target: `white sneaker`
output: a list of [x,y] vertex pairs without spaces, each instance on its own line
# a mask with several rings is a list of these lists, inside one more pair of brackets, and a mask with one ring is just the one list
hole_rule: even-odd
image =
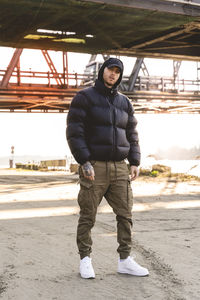
[[149,275],[148,269],[145,268],[141,266],[137,263],[136,263],[132,257],[129,256],[125,259],[120,261],[120,259],[119,258],[118,265],[118,273],[122,273],[127,274],[138,276],[145,276]]
[[87,256],[83,258],[80,262],[80,273],[81,277],[87,279],[91,278],[95,278],[95,275],[93,267],[91,262],[91,258]]

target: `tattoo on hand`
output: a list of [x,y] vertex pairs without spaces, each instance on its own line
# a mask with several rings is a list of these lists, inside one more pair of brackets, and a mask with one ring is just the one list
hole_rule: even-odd
[[84,176],[92,176],[94,174],[94,170],[93,167],[90,162],[86,162],[86,163],[82,165],[82,168]]

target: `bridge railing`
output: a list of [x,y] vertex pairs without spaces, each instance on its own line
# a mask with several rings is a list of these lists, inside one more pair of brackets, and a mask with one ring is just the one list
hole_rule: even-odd
[[[35,86],[61,88],[77,88],[85,86],[90,86],[94,83],[94,79],[98,77],[96,74],[61,73],[45,72],[41,72],[29,70],[30,71],[18,70],[16,68],[13,72],[9,82],[13,87],[13,85],[20,86]],[[181,79],[170,77],[148,76],[139,76],[136,81],[134,86],[134,90],[131,91],[129,88],[130,84],[129,80],[129,76],[124,76],[120,87],[122,91],[127,91],[131,92],[136,91],[149,91],[172,92],[200,92],[200,80],[189,80]],[[6,73],[6,70],[0,70],[0,89],[1,87],[1,82],[3,78]],[[58,85],[55,79],[59,79],[62,84]]]
[[148,91],[148,90],[152,91],[153,90],[163,92],[191,92],[200,91],[200,81],[198,80],[175,79],[172,77],[164,77],[146,76],[141,76],[137,78],[134,90],[143,90]]
[[[77,87],[89,84],[91,85],[93,83],[94,79],[94,75],[85,74],[71,73],[66,73],[66,74],[55,72],[57,73],[49,72],[50,71],[44,72],[36,71],[28,70],[30,71],[18,70],[14,70],[11,76],[9,83],[13,84],[17,84],[19,86],[23,85],[27,85],[31,86],[36,84],[37,85],[45,86],[49,87],[54,86],[58,86],[56,79],[59,79],[62,83],[61,87]],[[6,70],[0,70],[0,82],[1,82],[6,73]]]

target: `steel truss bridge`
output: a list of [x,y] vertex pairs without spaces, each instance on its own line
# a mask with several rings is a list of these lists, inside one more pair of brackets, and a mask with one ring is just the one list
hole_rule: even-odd
[[[88,74],[68,73],[67,57],[67,53],[63,51],[63,73],[57,72],[56,68],[47,50],[42,50],[43,55],[49,67],[50,71],[46,72],[36,71],[25,71],[20,69],[20,56],[23,49],[16,49],[10,62],[6,70],[0,70],[0,112],[67,112],[69,108],[71,101],[74,96],[80,89],[93,84],[97,74]],[[148,71],[142,58],[137,58],[130,76],[124,76],[119,90],[128,96],[132,103],[136,113],[200,113],[200,80],[179,80],[178,73],[181,63],[180,61],[174,61],[174,73],[172,77],[155,77],[149,76]],[[95,61],[97,55],[93,55],[90,60]],[[143,71],[143,76],[138,76],[140,71]],[[104,56],[104,59],[108,58]]]
[[[185,112],[200,113],[199,81],[180,81],[177,74],[182,60],[200,61],[200,0],[103,0],[61,0],[57,1],[53,0],[0,0],[0,46],[17,48],[7,69],[0,71],[0,111],[44,112],[67,112],[72,98],[79,89],[85,86],[88,76],[77,74],[69,74],[67,64],[67,52],[89,53],[94,55],[101,54],[105,57],[111,55],[120,55],[137,57],[136,63],[129,77],[122,80],[121,91],[128,95],[138,113],[152,112],[162,113]],[[49,66],[49,72],[25,71],[20,70],[20,58],[23,48],[41,49],[44,56]],[[144,67],[143,57],[166,58],[174,60],[174,73],[172,78],[150,78]],[[47,50],[63,51],[63,73],[58,73]],[[145,76],[138,76],[141,67]]]
[[199,60],[200,46],[200,0],[80,0],[8,0],[0,0],[0,46],[19,48],[39,49],[98,54],[123,55],[125,56],[166,58],[180,60],[188,59],[195,60]]

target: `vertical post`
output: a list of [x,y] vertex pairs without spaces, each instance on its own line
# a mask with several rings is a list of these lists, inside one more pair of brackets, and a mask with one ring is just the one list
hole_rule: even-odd
[[48,87],[50,87],[50,72],[48,70],[47,74],[48,78]]
[[64,52],[62,52],[63,54],[63,84],[65,88],[66,82],[65,74],[66,72],[65,61],[65,57]]
[[67,52],[63,52],[63,78],[64,86],[66,85],[68,89],[69,85],[69,78],[68,73],[69,75],[68,68],[68,54]]
[[162,77],[161,79],[162,91],[163,93],[164,91],[164,78]]
[[29,76],[30,80],[29,86],[32,86],[32,75],[31,77],[32,72],[31,74],[32,69],[30,68],[29,67],[29,72],[30,78]]
[[20,57],[19,57],[17,65],[17,84],[19,87],[21,83],[20,70]]

